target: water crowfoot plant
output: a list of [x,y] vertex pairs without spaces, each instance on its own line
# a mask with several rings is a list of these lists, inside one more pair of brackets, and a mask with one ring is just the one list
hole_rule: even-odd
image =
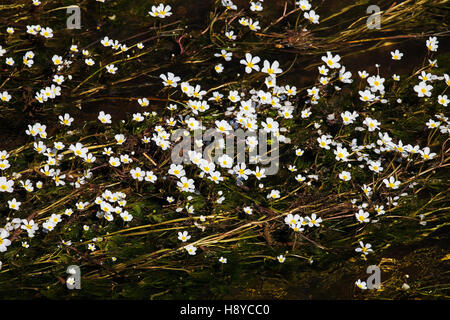
[[[0,147],[0,292],[22,298],[212,298],[322,298],[447,298],[448,277],[442,271],[449,257],[443,244],[448,239],[449,141],[448,94],[450,67],[447,25],[441,21],[446,7],[439,1],[380,1],[383,11],[380,30],[366,29],[366,7],[345,1],[327,7],[316,1],[210,1],[139,3],[133,11],[128,1],[102,1],[81,3],[83,29],[65,30],[61,18],[67,1],[19,1],[21,6],[3,5],[0,51],[4,64],[0,86],[1,130],[5,138]],[[382,269],[382,290],[369,290],[364,271],[371,264]],[[66,284],[74,285],[74,276],[67,279],[66,268],[72,264],[81,267],[81,290],[68,290]],[[398,291],[403,273],[413,269],[408,291]],[[264,278],[268,287],[256,289]],[[85,22],[87,11],[96,17]]]

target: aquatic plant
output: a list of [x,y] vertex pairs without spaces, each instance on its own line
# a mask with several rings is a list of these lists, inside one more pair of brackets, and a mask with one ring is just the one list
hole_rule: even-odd
[[[381,290],[369,291],[363,277],[366,266],[377,265],[389,275],[385,260],[390,248],[443,238],[448,224],[449,122],[448,118],[449,54],[444,52],[449,26],[441,21],[446,1],[383,2],[380,30],[367,29],[366,2],[343,6],[333,13],[312,1],[234,2],[229,0],[202,2],[202,16],[187,18],[188,8],[183,2],[145,3],[107,0],[80,4],[84,12],[97,12],[98,22],[91,19],[79,30],[64,29],[68,1],[22,1],[0,6],[3,13],[0,55],[4,61],[0,94],[4,137],[19,137],[16,141],[4,141],[0,154],[0,227],[0,292],[11,297],[169,298],[230,297],[241,286],[249,291],[244,297],[263,296],[250,290],[260,278],[268,279],[272,299],[286,296],[271,287],[290,289],[287,279],[302,289],[302,298],[329,293],[333,284],[344,282],[348,292],[336,291],[335,297],[434,297],[446,296],[449,278],[422,278],[408,291],[397,292],[404,282],[397,276],[382,279]],[[245,131],[241,146],[247,154],[242,161],[238,154],[223,152]],[[66,270],[76,264],[82,272],[81,290],[67,290],[76,281]],[[447,259],[444,252],[432,247],[432,257],[437,269]],[[323,293],[313,289],[299,274],[319,278]],[[346,280],[330,274],[330,270],[345,270]],[[415,51],[410,53],[401,40],[412,41]],[[357,63],[372,52],[367,65]]]

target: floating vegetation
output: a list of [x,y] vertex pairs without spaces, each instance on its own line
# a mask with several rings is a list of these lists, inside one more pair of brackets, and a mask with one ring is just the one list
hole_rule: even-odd
[[[81,2],[24,0],[0,5],[0,58],[3,62],[0,72],[0,127],[3,137],[0,148],[0,296],[11,298],[121,298],[139,299],[258,298],[281,299],[341,298],[426,299],[448,298],[450,280],[448,276],[449,174],[450,158],[448,106],[450,63],[447,1],[379,1],[378,11],[368,13],[369,1],[166,1],[102,0]],[[371,265],[381,271],[380,281],[374,289],[366,271]]]

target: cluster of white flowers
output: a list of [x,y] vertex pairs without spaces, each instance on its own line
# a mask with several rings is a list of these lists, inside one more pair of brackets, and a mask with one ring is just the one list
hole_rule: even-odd
[[[194,198],[208,188],[206,198],[219,207],[228,198],[220,188],[230,188],[230,181],[259,193],[260,201],[270,204],[270,211],[283,200],[297,197],[299,188],[313,188],[324,179],[330,180],[338,190],[352,190],[351,213],[347,217],[357,226],[377,222],[379,217],[395,209],[408,194],[407,189],[414,187],[410,177],[395,168],[395,164],[413,166],[436,158],[438,149],[431,142],[433,135],[450,133],[449,118],[437,113],[419,128],[430,133],[427,145],[422,147],[416,142],[407,143],[389,133],[388,120],[370,113],[380,104],[401,103],[401,99],[390,95],[390,82],[401,83],[399,75],[380,76],[380,66],[376,65],[377,72],[358,71],[359,79],[355,79],[338,54],[328,51],[318,59],[318,75],[313,85],[298,90],[294,83],[283,83],[283,76],[291,67],[282,60],[266,59],[247,48],[241,51],[236,40],[248,31],[231,30],[234,25],[247,27],[254,32],[262,30],[257,18],[264,9],[264,0],[249,2],[250,17],[239,15],[240,19],[231,19],[223,33],[230,42],[222,41],[224,48],[215,48],[210,57],[216,73],[221,74],[232,65],[241,69],[235,74],[237,79],[258,79],[259,83],[247,88],[242,80],[207,88],[195,78],[180,77],[169,71],[155,75],[164,94],[166,116],[155,112],[132,112],[131,121],[113,122],[111,114],[99,110],[95,135],[77,137],[83,130],[65,131],[65,135],[54,134],[40,123],[29,124],[25,132],[33,141],[27,147],[38,163],[34,170],[29,169],[19,173],[11,172],[17,152],[0,151],[0,191],[12,214],[21,214],[29,205],[30,198],[21,197],[20,192],[39,200],[40,194],[35,192],[50,184],[60,191],[85,187],[90,194],[74,190],[75,205],[74,209],[66,208],[62,211],[45,211],[39,219],[32,215],[24,219],[15,216],[0,229],[0,252],[5,252],[15,239],[11,234],[25,231],[30,239],[38,232],[48,233],[67,221],[76,209],[80,219],[93,213],[105,224],[120,216],[125,227],[139,222],[139,214],[132,215],[134,208],[127,205],[126,194],[133,188],[158,190],[168,202],[167,208],[175,213],[187,214],[195,227],[204,231],[207,225],[205,216],[195,214],[200,210]],[[112,49],[114,55],[126,55],[127,59],[106,62],[72,43],[67,54],[53,54],[48,64],[53,69],[49,82],[39,86],[35,96],[36,103],[43,104],[61,96],[61,85],[72,78],[69,72],[73,60],[81,61],[84,70],[96,65],[110,77],[118,72],[118,65],[128,62],[130,48],[144,49],[142,41],[131,47],[105,36],[99,40],[101,51]],[[255,155],[261,143],[255,135],[246,137],[245,146],[251,154],[249,165],[225,153],[226,141],[236,129],[272,134],[273,142],[290,143],[290,137],[298,138],[297,127],[307,128],[310,141],[297,143],[286,156],[295,156],[295,160],[279,166],[297,189],[291,192],[282,184],[263,183],[269,174],[263,166],[262,155]],[[444,91],[439,94],[435,93],[443,81],[450,87],[450,75],[434,72],[435,60],[414,75],[415,85],[408,90],[422,100],[433,99],[437,108],[447,107],[450,101]],[[273,221],[280,224],[286,232],[306,232],[327,228],[328,218],[318,211],[300,215],[296,209],[286,209]],[[325,121],[321,117],[330,93],[355,82],[359,83],[354,105],[347,105],[336,113],[328,114]],[[157,164],[152,155],[166,154],[173,151],[175,129],[180,129],[199,148],[182,154],[188,161],[181,163],[171,162],[169,157]],[[207,125],[214,128],[216,152],[223,152],[215,160],[197,151],[207,144],[195,136],[195,132],[206,129]],[[128,183],[127,190],[113,192],[103,185],[96,189],[86,187],[98,177],[96,170],[108,170],[106,177]],[[319,23],[319,17],[308,0],[301,0],[294,3],[309,28]],[[243,194],[243,204],[236,210],[250,220],[259,213],[259,207],[248,203],[255,199]],[[60,130],[70,130],[78,123],[71,114],[64,112],[58,115],[56,123]],[[161,4],[153,5],[148,13],[151,17],[164,18],[172,16],[172,6]],[[29,24],[25,33],[53,38],[53,29]],[[365,256],[373,252],[372,245],[361,240],[355,251]],[[33,68],[35,53],[24,49],[23,65]],[[231,0],[220,0],[224,14],[239,9]],[[435,36],[425,41],[429,53],[437,51],[439,42]],[[200,240],[182,246],[189,255],[196,255]],[[195,237],[195,232],[178,231],[178,239],[184,243]],[[145,110],[155,98],[131,98]],[[318,157],[329,159],[331,166],[325,170],[318,169],[317,162]],[[392,63],[403,59],[404,54],[397,49],[390,52]],[[95,251],[102,238],[96,237],[87,244],[87,250]],[[316,164],[306,167],[301,160],[312,153]],[[13,97],[5,89],[0,95],[2,103],[9,102]],[[13,57],[7,57],[4,62],[10,67],[16,65]],[[338,131],[327,129],[326,123],[338,124]],[[92,144],[89,138],[100,137],[102,144]],[[279,255],[275,259],[284,264],[287,255]],[[359,280],[355,284],[362,289],[366,289],[366,283]],[[134,143],[139,145],[138,151],[128,150]],[[16,30],[10,26],[6,32],[12,36]],[[228,259],[222,256],[217,260],[225,265]],[[0,45],[0,57],[8,52]],[[83,231],[95,229],[85,223]],[[39,0],[33,0],[33,5],[40,5]],[[62,243],[71,246],[71,239]],[[29,242],[23,242],[22,247],[27,248]]]

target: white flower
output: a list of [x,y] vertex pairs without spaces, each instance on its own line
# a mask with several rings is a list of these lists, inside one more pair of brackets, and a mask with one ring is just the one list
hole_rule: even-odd
[[196,253],[197,248],[196,247],[192,245],[189,245],[185,247],[186,251],[191,255],[195,255]]
[[398,51],[400,50],[396,50],[392,52],[391,53],[392,59],[395,60],[401,60],[401,59],[403,55],[404,54]]
[[317,218],[316,214],[314,213],[310,216],[312,217],[306,217],[306,221],[309,227],[311,227],[316,226],[314,227],[319,227],[321,222],[322,222],[322,218]]
[[426,45],[428,49],[428,50],[433,51],[437,51],[438,47],[438,45],[439,41],[437,41],[437,37],[431,37],[431,35],[427,41],[426,39]]
[[106,36],[101,40],[101,44],[106,47],[108,47],[112,45],[113,41],[112,39],[108,39],[110,38]]
[[435,121],[431,119],[430,118],[426,124],[426,125],[429,129],[433,129],[439,127],[440,123],[439,121]]
[[171,164],[170,168],[168,172],[168,173],[177,177],[177,178],[181,178],[181,177],[185,176],[186,173],[182,165]]
[[172,15],[171,8],[171,6],[169,5],[164,6],[162,3],[157,6],[152,6],[151,11],[148,12],[151,16],[160,18],[164,18]]
[[266,177],[265,173],[265,169],[261,169],[258,167],[257,166],[254,172],[253,172],[255,176],[258,180],[262,180],[261,179]]
[[225,36],[230,40],[234,40],[236,39],[236,35],[234,35],[234,31],[230,30],[232,31],[225,32]]
[[255,31],[259,30],[262,28],[259,25],[259,21],[253,21],[250,17],[248,21],[248,26],[250,30]]
[[299,5],[299,6],[302,11],[305,11],[310,10],[311,6],[311,4],[306,0],[301,0],[295,3],[298,5]]
[[168,71],[167,75],[161,74],[160,77],[163,81],[164,86],[168,86],[175,87],[177,86],[177,82],[178,82],[182,79],[179,77],[174,75],[173,73],[169,72]]
[[429,147],[425,147],[423,150],[419,150],[419,152],[422,156],[424,160],[428,160],[433,159],[436,155],[436,153],[430,153],[430,149]]
[[343,161],[345,162],[349,160],[347,159],[350,154],[348,153],[347,149],[339,146],[336,147],[338,148],[334,151],[335,157],[336,155],[335,159],[338,161],[342,160]]
[[372,87],[369,89],[373,92],[378,92],[376,91],[383,92],[384,92],[385,87],[384,86],[385,79],[379,76],[380,75],[374,75],[376,76],[372,76],[367,79],[368,84]]
[[223,181],[223,177],[221,177],[221,175],[220,171],[213,171],[209,174],[211,175],[207,178],[209,179],[215,183],[217,184],[221,181]]
[[232,57],[232,53],[222,49],[221,52],[222,53],[215,53],[214,56],[217,57],[221,57],[225,59],[225,61],[231,61]]
[[11,244],[11,241],[9,239],[5,239],[9,236],[9,232],[8,231],[4,229],[0,229],[0,252],[4,252],[7,251],[7,247]]
[[354,81],[351,79],[352,73],[350,71],[346,71],[345,67],[343,66],[339,71],[339,80],[343,82],[344,83],[351,83]]
[[250,73],[253,71],[251,70],[259,71],[260,69],[258,65],[256,65],[260,62],[260,58],[258,56],[254,56],[254,58],[250,53],[246,53],[245,57],[245,61],[244,59],[240,60],[240,63],[246,66],[245,69],[246,73]]
[[185,242],[191,238],[191,236],[187,234],[189,233],[186,231],[182,231],[184,232],[178,232],[178,239],[182,241],[183,242]]
[[0,160],[0,170],[5,170],[9,168],[10,166],[9,161],[5,159],[6,160]]
[[369,218],[369,213],[361,209],[360,209],[358,213],[355,213],[355,216],[358,222],[361,223],[366,222],[366,223],[370,221]]
[[10,101],[11,97],[11,95],[9,95],[7,91],[3,91],[3,93],[0,93],[0,100],[6,102]]
[[140,98],[139,97],[138,102],[142,107],[145,107],[149,105],[149,100],[146,98]]
[[121,212],[120,215],[123,220],[123,221],[128,222],[132,220],[133,218],[133,217],[129,212],[125,210],[126,211]]
[[448,95],[439,95],[438,98],[438,103],[444,106],[445,107],[447,106],[450,101],[447,96]]
[[317,138],[317,140],[319,144],[320,147],[325,149],[329,150],[330,148],[329,144],[331,144],[332,140],[326,135],[322,135],[321,137]]
[[105,114],[105,112],[104,111],[100,111],[98,118],[99,119],[101,123],[107,124],[111,124],[111,115],[109,114]]
[[219,165],[224,168],[231,168],[233,165],[233,158],[225,154],[218,158]]
[[18,202],[14,197],[12,200],[8,200],[8,204],[9,208],[15,210],[19,210],[21,203],[22,202]]
[[339,55],[334,56],[330,53],[332,52],[327,52],[327,55],[321,57],[322,61],[326,63],[328,67],[333,69],[337,69],[341,68],[341,66],[339,62],[340,60],[341,59]]
[[200,128],[200,123],[194,118],[193,117],[189,118],[186,122],[186,123],[190,130],[196,130]]
[[265,60],[264,62],[264,66],[262,70],[262,72],[269,74],[271,76],[276,76],[276,74],[282,73],[282,69],[279,68],[279,63],[276,59],[271,65],[269,61]]
[[304,18],[308,19],[311,22],[318,25],[320,16],[316,14],[314,10],[310,10],[312,11],[306,12],[304,14]]
[[218,73],[222,73],[224,68],[222,64],[219,64],[215,66],[215,71]]
[[216,120],[215,122],[217,129],[216,129],[218,132],[227,134],[231,131],[233,130],[233,129],[229,123],[225,120],[221,120],[221,121]]
[[264,128],[265,131],[269,133],[271,132],[276,133],[279,131],[279,123],[271,118],[270,117],[266,119],[266,122],[262,121],[264,122],[261,123]]
[[85,157],[86,153],[88,152],[88,148],[83,146],[83,144],[79,143],[74,144],[76,145],[71,145],[69,146],[69,150],[73,151],[73,153],[77,156],[81,157],[81,158]]
[[236,102],[240,101],[240,97],[239,92],[235,90],[230,90],[232,91],[229,91],[228,99],[232,102]]
[[85,61],[86,65],[91,66],[92,66],[96,63],[95,62],[93,59],[89,58],[87,59],[85,59]]
[[276,189],[272,190],[271,191],[267,196],[268,199],[275,199],[280,198],[280,191],[278,190],[274,190]]
[[384,208],[384,206],[380,205],[382,206],[376,205],[375,207],[375,211],[379,214],[377,215],[381,215],[385,213]]
[[144,181],[143,180],[145,176],[145,170],[144,172],[141,168],[137,167],[138,168],[132,169],[131,168],[130,173],[133,179],[140,181]]
[[126,139],[124,135],[122,134],[116,134],[114,137],[117,143],[118,144],[120,145],[124,143]]
[[193,179],[189,179],[185,177],[183,177],[177,182],[177,186],[183,191],[190,192],[194,192],[194,188],[195,188]]
[[73,118],[67,113],[65,113],[64,116],[59,116],[60,123],[63,125],[70,126],[74,119],[75,118]]
[[342,171],[339,175],[339,178],[344,181],[348,181],[351,180],[351,176],[350,172],[346,171]]
[[348,112],[350,111],[346,111],[342,113],[341,112],[341,117],[343,120],[344,125],[347,125],[353,123],[354,121],[359,115],[357,112],[353,111],[353,113]]
[[367,289],[367,285],[366,282],[362,281],[359,278],[355,283],[355,285],[359,288],[363,290],[366,290]]
[[357,252],[361,252],[365,255],[368,255],[369,252],[373,252],[373,249],[371,249],[371,244],[367,243],[365,244],[361,241],[359,241],[360,247],[358,247],[354,250]]
[[370,102],[374,100],[375,99],[375,95],[369,90],[364,90],[366,91],[359,91],[360,96],[360,100],[366,102]]
[[114,166],[112,167],[116,167],[120,166],[121,162],[119,158],[115,157],[110,157],[109,161],[110,165]]
[[382,171],[384,169],[381,166],[381,161],[369,161],[369,168],[370,170],[378,173]]
[[115,74],[118,68],[113,65],[115,64],[110,64],[105,67],[106,68],[108,73]]
[[430,97],[431,95],[431,91],[433,88],[431,85],[427,85],[426,82],[422,81],[417,85],[414,86],[414,91],[416,91],[418,95],[418,97],[423,97],[425,96]]
[[241,179],[247,180],[249,175],[251,175],[252,171],[250,169],[246,168],[246,165],[243,161],[242,163],[238,163],[233,169],[235,174]]
[[7,180],[7,178],[5,177],[0,177],[0,192],[7,192],[11,193],[13,192],[13,188],[14,182],[13,180]]
[[157,180],[157,178],[152,171],[148,171],[146,172],[145,181],[147,181],[153,183]]
[[35,231],[39,229],[38,225],[32,220],[29,221],[25,219],[22,219],[21,221],[22,225],[19,227],[22,229],[26,231],[27,231],[29,237],[34,237],[34,235]]
[[368,127],[368,131],[374,131],[378,129],[379,129],[379,125],[382,124],[376,120],[369,117],[368,117],[364,120],[363,124],[367,126]]
[[53,63],[56,65],[58,65],[62,64],[62,57],[57,55],[54,55],[52,58]]
[[392,176],[388,179],[384,179],[383,181],[388,189],[389,188],[394,189],[398,189],[401,182],[397,180]]

